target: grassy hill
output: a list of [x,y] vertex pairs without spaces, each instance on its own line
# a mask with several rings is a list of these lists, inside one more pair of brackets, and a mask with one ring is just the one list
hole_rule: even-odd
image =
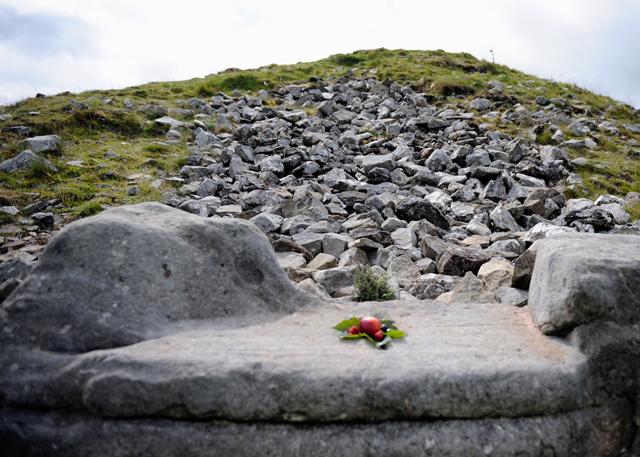
[[[250,70],[232,69],[202,78],[173,82],[156,82],[119,90],[90,91],[77,94],[65,93],[53,96],[31,98],[0,109],[0,149],[0,160],[16,155],[21,137],[5,128],[20,125],[29,127],[32,135],[56,134],[62,136],[63,146],[60,155],[48,157],[59,170],[56,174],[37,166],[16,174],[0,173],[0,201],[21,206],[35,200],[60,199],[64,211],[73,217],[93,214],[105,206],[160,199],[164,188],[151,185],[152,180],[176,172],[188,154],[186,143],[170,144],[164,142],[164,134],[142,110],[125,107],[125,100],[140,108],[147,104],[159,104],[169,109],[171,117],[179,118],[186,100],[193,97],[206,98],[221,92],[253,93],[289,84],[308,84],[313,78],[332,79],[351,74],[405,83],[426,93],[432,103],[440,107],[447,105],[466,107],[470,99],[487,94],[487,82],[500,80],[504,85],[502,111],[519,104],[532,112],[538,110],[535,97],[562,98],[574,116],[583,115],[596,121],[609,120],[621,131],[617,136],[600,132],[590,135],[599,144],[595,150],[568,151],[573,155],[586,157],[588,163],[579,170],[586,185],[572,193],[592,197],[605,193],[623,195],[631,191],[640,192],[640,134],[624,130],[624,125],[640,122],[632,107],[572,85],[538,78],[506,67],[479,60],[469,54],[438,51],[413,51],[377,49],[336,55],[315,62],[268,66]],[[549,143],[553,132],[536,126],[533,122],[503,123],[500,117],[487,119],[478,114],[477,123],[494,123],[496,129],[512,136],[534,137],[541,144]],[[127,191],[130,182],[138,182],[139,193],[131,196]],[[562,126],[567,139],[573,138],[567,126]],[[640,208],[632,208],[635,218],[640,217]]]

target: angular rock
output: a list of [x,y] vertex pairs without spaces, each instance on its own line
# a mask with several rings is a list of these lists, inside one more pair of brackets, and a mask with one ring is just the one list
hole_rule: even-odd
[[306,268],[313,270],[324,270],[329,268],[333,268],[338,266],[338,259],[330,254],[322,253],[318,253],[314,259],[307,264]]
[[449,223],[437,207],[426,199],[421,199],[412,197],[401,201],[396,207],[396,213],[400,219],[407,221],[418,221],[424,219],[442,229],[449,229]]
[[420,271],[409,255],[404,254],[393,258],[390,263],[387,269],[387,273],[389,277],[396,281],[399,286],[405,288],[409,288],[421,276]]
[[425,162],[426,167],[433,171],[446,171],[451,170],[454,166],[453,162],[449,156],[443,149],[438,149],[433,152]]
[[53,229],[54,223],[55,221],[53,213],[47,212],[38,212],[31,215],[31,217],[36,225],[40,228],[45,230],[49,230]]
[[384,168],[391,171],[395,168],[395,162],[393,154],[386,154],[380,155],[374,154],[370,154],[363,157],[362,162],[362,167],[365,173],[368,174],[375,168]]
[[513,232],[519,231],[521,229],[511,214],[504,206],[497,206],[490,214],[490,218],[493,225],[497,230]]
[[322,286],[332,295],[340,289],[354,285],[353,284],[356,266],[347,266],[343,267],[338,267],[319,271],[313,274],[313,280]]
[[0,172],[5,172],[10,173],[31,168],[35,163],[42,163],[47,170],[54,172],[58,171],[56,167],[51,162],[44,158],[37,155],[29,149],[21,152],[17,155],[0,163]]
[[453,246],[448,248],[437,258],[437,269],[440,274],[458,276],[462,276],[467,272],[477,273],[480,267],[491,259],[491,255],[484,251],[470,248],[458,247]]
[[436,300],[448,303],[491,303],[497,301],[494,292],[484,284],[482,280],[477,277],[471,272],[467,272],[464,276],[455,286],[450,292],[447,292],[439,296]]
[[512,305],[520,307],[527,305],[528,301],[528,293],[526,290],[518,289],[510,287],[501,287],[495,290],[495,295],[497,299],[500,303]]
[[626,324],[638,323],[640,319],[640,245],[636,236],[628,235],[603,235],[578,234],[545,239],[538,242],[536,259],[530,287],[529,304],[534,321],[545,334],[564,334],[577,326],[589,324],[597,320]]
[[61,140],[59,136],[55,135],[46,135],[42,136],[38,136],[26,139],[19,143],[19,147],[23,150],[30,150],[36,154],[47,153],[55,153],[59,152]]
[[276,257],[279,267],[286,271],[298,269],[304,267],[307,263],[305,259],[304,255],[296,252],[276,252]]
[[369,265],[369,260],[367,255],[365,251],[357,247],[350,247],[340,255],[338,267],[356,266],[358,265],[363,266]]
[[504,259],[498,258],[492,258],[489,262],[485,263],[480,267],[477,275],[491,291],[506,286],[511,286],[514,268],[510,262]]
[[347,248],[348,243],[351,241],[351,238],[345,235],[333,233],[328,233],[323,236],[322,243],[322,248],[323,252],[331,255],[339,259],[341,255]]
[[282,224],[283,218],[276,214],[264,212],[257,215],[250,219],[250,222],[254,223],[263,233],[269,233],[278,230]]

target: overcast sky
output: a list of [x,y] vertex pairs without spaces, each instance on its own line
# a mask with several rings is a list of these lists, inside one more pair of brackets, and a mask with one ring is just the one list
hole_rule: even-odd
[[490,59],[489,49],[494,49],[497,62],[540,76],[573,82],[640,107],[640,0],[452,0],[448,1],[322,0],[312,2],[276,0],[209,1],[182,0],[0,0],[0,104],[41,93],[51,94],[66,90],[75,91],[99,88],[117,88],[153,81],[187,79],[212,73],[230,67],[250,68],[273,63],[291,63],[316,60],[332,54],[372,48],[439,49],[470,52],[478,57]]

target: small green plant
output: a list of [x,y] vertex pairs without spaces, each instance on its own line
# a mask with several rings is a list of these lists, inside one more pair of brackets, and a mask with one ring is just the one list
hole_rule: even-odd
[[359,301],[377,301],[390,300],[394,298],[395,294],[393,290],[389,285],[386,275],[376,275],[369,266],[364,267],[358,267],[355,272],[354,281],[354,285],[356,292],[356,299]]
[[640,203],[636,203],[628,205],[626,209],[630,216],[632,221],[635,221],[640,220]]
[[97,214],[104,209],[100,203],[95,201],[89,201],[77,207],[76,210],[77,215],[81,217],[86,217]]
[[33,161],[27,170],[27,177],[38,180],[42,180],[46,179],[51,178],[52,174],[50,169],[43,159],[39,158],[37,160]]
[[151,144],[144,146],[143,150],[149,152],[154,153],[161,153],[166,152],[169,150],[168,146],[161,144],[153,143],[155,144]]
[[553,143],[552,136],[551,132],[545,130],[545,131],[536,136],[536,140],[539,144],[544,145],[550,145]]

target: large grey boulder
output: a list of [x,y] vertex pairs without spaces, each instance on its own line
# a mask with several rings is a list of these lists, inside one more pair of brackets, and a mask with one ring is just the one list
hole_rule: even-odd
[[112,209],[69,225],[49,243],[36,267],[4,305],[0,320],[2,344],[22,344],[55,351],[74,352],[128,345],[163,334],[179,321],[207,319],[226,316],[292,311],[308,301],[290,282],[278,266],[269,242],[254,225],[239,220],[198,217],[157,203],[146,203]]
[[42,163],[43,166],[50,171],[56,172],[57,168],[48,160],[39,156],[30,150],[25,150],[15,156],[0,163],[0,171],[10,173],[27,169],[33,166],[37,163]]
[[607,235],[579,234],[544,239],[537,242],[537,253],[530,286],[529,306],[535,323],[546,334],[566,333],[577,326],[588,324],[597,320],[611,321],[622,324],[637,323],[640,319],[640,244],[636,235]]
[[19,147],[24,150],[30,150],[37,154],[44,153],[55,153],[59,151],[61,139],[56,135],[45,135],[29,138],[24,140],[19,143]]

